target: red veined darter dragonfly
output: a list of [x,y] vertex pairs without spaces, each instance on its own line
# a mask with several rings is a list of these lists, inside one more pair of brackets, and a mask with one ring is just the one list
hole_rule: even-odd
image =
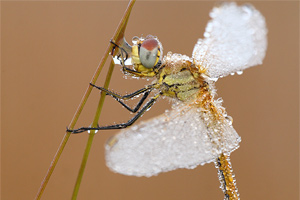
[[[191,168],[207,163],[214,162],[221,167],[221,159],[228,164],[227,156],[233,151],[238,148],[241,138],[232,126],[232,120],[221,105],[221,100],[215,100],[216,91],[213,85],[218,78],[236,73],[240,74],[246,68],[261,64],[265,56],[267,45],[267,31],[264,17],[253,7],[249,5],[237,6],[234,2],[222,4],[218,7],[213,8],[210,14],[211,19],[208,23],[204,35],[204,39],[199,39],[194,47],[192,58],[184,55],[169,52],[163,57],[162,45],[156,37],[152,36],[133,38],[133,46],[129,46],[126,42],[119,45],[115,44],[115,48],[119,48],[120,54],[119,59],[125,73],[137,77],[152,77],[156,78],[151,84],[131,94],[123,96],[114,93],[101,87],[93,86],[103,91],[115,99],[131,112],[137,112],[136,116],[126,123],[112,125],[95,128],[85,127],[70,131],[77,133],[89,130],[124,129],[106,144],[106,154],[107,166],[112,170],[120,174],[148,177],[179,168]],[[173,109],[162,115],[136,125],[131,126],[136,120],[154,104],[157,99],[162,96],[167,96],[174,100]],[[141,94],[144,95],[134,109],[130,108],[123,101]],[[150,92],[156,92],[154,96],[142,107],[143,102],[148,96]],[[229,176],[232,171],[225,168],[221,170],[228,170]]]

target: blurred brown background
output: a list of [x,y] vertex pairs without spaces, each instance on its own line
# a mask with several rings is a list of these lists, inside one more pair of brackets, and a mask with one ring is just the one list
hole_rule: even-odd
[[[1,70],[2,92],[1,162],[2,200],[33,199],[57,149],[94,72],[127,6],[127,2],[77,2],[1,2],[1,39],[2,49]],[[298,199],[299,191],[299,32],[299,2],[272,2],[252,2],[252,4],[265,16],[269,31],[269,45],[263,65],[246,70],[243,75],[230,76],[219,80],[217,84],[219,97],[223,97],[225,107],[234,120],[234,127],[242,138],[241,147],[231,155],[231,159],[236,176],[241,199]],[[150,178],[129,177],[113,173],[106,167],[104,157],[104,145],[107,139],[118,131],[103,131],[95,137],[79,193],[78,199],[101,199],[116,200],[125,199],[170,199],[174,200],[191,199],[223,199],[214,165],[210,164],[191,170],[178,170],[166,173]],[[216,3],[210,2],[158,2],[136,2],[126,32],[127,40],[131,41],[131,37],[151,34],[158,36],[164,47],[165,54],[169,51],[190,55],[198,38],[202,36],[209,17],[208,13]],[[89,135],[85,133],[71,136],[63,154],[46,189],[42,199],[70,199],[88,136]],[[107,98],[100,122],[101,125],[125,121],[132,116],[111,98]],[[110,88],[123,94],[143,87],[147,82],[143,80],[125,80],[117,66],[113,76]],[[76,127],[91,123],[99,97],[98,92],[94,90]],[[158,115],[171,106],[164,100],[160,100],[142,119],[147,119]],[[103,85],[107,66],[96,84]]]

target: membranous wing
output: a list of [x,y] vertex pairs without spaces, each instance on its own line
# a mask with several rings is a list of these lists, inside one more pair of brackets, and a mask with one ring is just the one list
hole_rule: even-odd
[[194,48],[193,53],[193,58],[196,66],[205,68],[208,76],[212,78],[216,78],[223,77],[236,72],[241,71],[249,67],[261,64],[265,56],[267,45],[267,30],[264,17],[260,13],[260,12],[250,5],[237,6],[235,2],[224,3],[219,7],[215,7],[210,13],[210,17],[212,18],[207,25],[204,35],[204,39],[199,39]]
[[[193,168],[199,165],[215,161],[221,152],[227,152],[229,153],[237,148],[240,141],[240,138],[232,126],[227,122],[223,124],[222,141],[223,145],[216,145],[214,141],[220,141],[220,138],[213,138],[218,136],[212,135],[205,124],[200,109],[187,105],[175,109],[171,111],[147,121],[123,130],[117,135],[112,138],[106,145],[106,162],[108,167],[115,172],[127,175],[142,176],[151,176],[159,173],[177,169],[178,168]],[[222,150],[216,146],[223,146]]]

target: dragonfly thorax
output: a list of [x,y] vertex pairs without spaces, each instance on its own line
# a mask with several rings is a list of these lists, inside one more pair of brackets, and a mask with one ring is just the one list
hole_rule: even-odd
[[201,88],[205,87],[208,88],[208,84],[199,72],[189,57],[184,55],[178,54],[174,54],[169,52],[165,58],[164,58],[162,66],[161,66],[157,75],[157,88],[162,92],[164,96],[168,96],[177,99],[181,101],[187,101],[193,99],[195,99],[199,92]]

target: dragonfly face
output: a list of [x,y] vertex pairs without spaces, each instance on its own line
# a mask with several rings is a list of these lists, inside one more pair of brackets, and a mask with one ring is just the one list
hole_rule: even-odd
[[134,44],[131,49],[131,54],[132,62],[134,69],[137,73],[133,74],[134,75],[141,77],[151,77],[155,76],[158,72],[159,67],[161,66],[162,54],[162,46],[158,39],[156,37],[150,36],[145,37],[147,38],[142,38],[134,37],[133,40],[133,44]]

